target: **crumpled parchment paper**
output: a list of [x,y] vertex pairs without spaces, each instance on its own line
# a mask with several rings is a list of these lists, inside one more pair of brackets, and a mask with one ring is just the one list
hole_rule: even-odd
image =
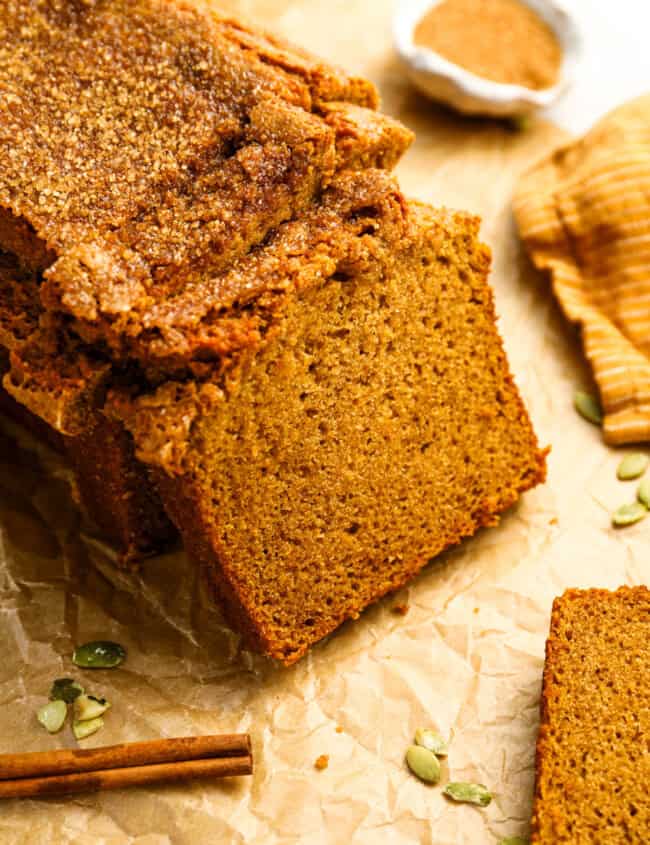
[[[589,378],[576,338],[559,313],[544,279],[532,271],[516,238],[509,201],[517,175],[564,137],[560,131],[542,123],[521,134],[494,123],[458,118],[423,100],[406,85],[390,49],[390,1],[244,0],[229,5],[380,84],[386,109],[416,130],[419,138],[398,172],[406,192],[434,203],[468,208],[484,215],[483,236],[494,248],[493,282],[509,357],[543,443],[553,444],[548,485],[531,492],[500,523],[432,563],[405,591],[381,602],[319,646],[295,667],[285,670],[239,650],[238,641],[197,587],[194,569],[180,551],[147,562],[138,577],[116,571],[105,548],[82,530],[63,470],[53,457],[7,425],[0,434],[0,741],[0,751],[40,750],[73,743],[69,733],[50,738],[34,719],[54,677],[82,675],[69,661],[74,645],[95,638],[113,638],[128,647],[128,660],[117,670],[82,674],[86,686],[114,702],[102,731],[85,741],[84,746],[176,735],[244,731],[253,734],[256,775],[225,783],[133,790],[60,799],[3,802],[0,812],[0,843],[28,845],[213,845],[217,843],[401,845],[485,845],[528,830],[543,655],[552,598],[570,586],[614,587],[650,581],[650,520],[619,532],[610,528],[610,511],[634,497],[634,485],[616,481],[615,470],[621,454],[604,446],[600,433],[572,411],[572,392]],[[486,810],[446,803],[439,788],[427,788],[408,773],[402,758],[417,726],[433,726],[451,740],[443,777],[484,782],[496,795]],[[330,756],[329,768],[317,772],[313,763],[322,753]],[[405,617],[391,611],[399,604],[410,605]]]

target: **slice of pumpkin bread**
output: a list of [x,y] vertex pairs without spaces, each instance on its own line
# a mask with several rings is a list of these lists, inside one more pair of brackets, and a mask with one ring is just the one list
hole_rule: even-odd
[[650,841],[650,703],[650,589],[623,587],[614,592],[603,590],[569,590],[554,602],[546,654],[541,705],[541,723],[537,745],[536,782],[532,843],[539,845],[644,845]]
[[[167,509],[226,611],[253,647],[289,664],[346,619],[355,618],[370,603],[406,582],[440,551],[490,524],[524,492],[545,478],[545,461],[510,373],[496,326],[492,293],[487,282],[490,254],[477,238],[478,222],[474,217],[405,204],[395,184],[382,173],[370,172],[339,178],[315,212],[286,225],[221,279],[222,309],[205,317],[193,336],[220,337],[224,362],[217,379],[168,382],[152,393],[134,398],[114,393],[113,408],[133,432],[139,458],[159,468],[158,483]],[[255,315],[255,330],[243,331]]]

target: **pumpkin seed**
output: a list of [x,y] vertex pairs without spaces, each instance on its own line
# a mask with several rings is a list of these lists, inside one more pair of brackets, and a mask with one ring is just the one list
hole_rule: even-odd
[[516,836],[502,839],[497,845],[529,845],[529,839],[522,837]]
[[82,668],[113,668],[122,663],[126,656],[126,651],[120,644],[109,641],[92,641],[82,645],[75,649],[73,656],[73,662],[78,666]]
[[483,807],[488,806],[492,800],[492,796],[485,786],[481,784],[464,782],[450,782],[445,787],[443,791],[445,795],[457,802],[470,803]]
[[619,465],[617,472],[617,476],[619,480],[631,480],[636,479],[644,474],[648,466],[649,460],[648,456],[642,453],[630,453],[623,458]]
[[63,727],[67,714],[67,704],[62,700],[57,700],[51,701],[41,707],[37,712],[37,716],[38,720],[49,733],[53,734],[58,732]]
[[84,693],[83,687],[72,678],[61,678],[55,680],[52,685],[49,695],[50,701],[61,700],[68,704],[73,703],[75,699]]
[[603,421],[603,415],[602,408],[598,399],[591,394],[581,391],[577,391],[574,396],[574,407],[583,418],[595,425],[601,426]]
[[639,502],[636,502],[619,507],[612,516],[612,524],[617,527],[622,527],[634,524],[638,522],[647,516],[648,510],[644,505]]
[[439,757],[447,756],[448,752],[448,745],[440,734],[430,729],[424,728],[417,728],[414,740],[417,745],[427,749]]
[[637,494],[638,501],[650,509],[650,478],[646,478],[640,483]]
[[83,739],[93,734],[103,727],[104,721],[101,717],[97,717],[90,720],[75,720],[73,723],[73,734],[77,740]]
[[94,719],[104,714],[112,705],[105,699],[100,699],[90,695],[81,695],[76,700],[74,704],[75,719],[78,721],[86,721]]
[[406,761],[411,771],[421,780],[427,783],[436,784],[440,780],[441,772],[440,764],[435,754],[423,746],[417,745],[411,745],[406,752]]

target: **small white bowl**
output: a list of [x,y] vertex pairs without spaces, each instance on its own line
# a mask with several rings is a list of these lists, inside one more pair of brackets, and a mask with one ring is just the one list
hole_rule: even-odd
[[421,18],[442,0],[397,0],[398,7],[394,18],[393,35],[396,49],[412,83],[423,93],[464,113],[503,117],[527,114],[552,104],[572,81],[582,53],[582,41],[576,21],[558,0],[521,0],[548,23],[558,38],[563,52],[563,60],[558,83],[549,89],[535,90],[521,86],[494,82],[474,74],[429,49],[414,44],[414,31]]

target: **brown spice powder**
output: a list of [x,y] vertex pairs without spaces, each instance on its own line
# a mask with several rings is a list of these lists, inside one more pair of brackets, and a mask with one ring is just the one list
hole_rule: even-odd
[[479,76],[499,83],[514,84],[537,90],[552,87],[558,80],[562,59],[562,49],[554,32],[535,12],[519,0],[444,0],[432,8],[419,22],[414,33],[415,43],[433,50],[448,60]]

